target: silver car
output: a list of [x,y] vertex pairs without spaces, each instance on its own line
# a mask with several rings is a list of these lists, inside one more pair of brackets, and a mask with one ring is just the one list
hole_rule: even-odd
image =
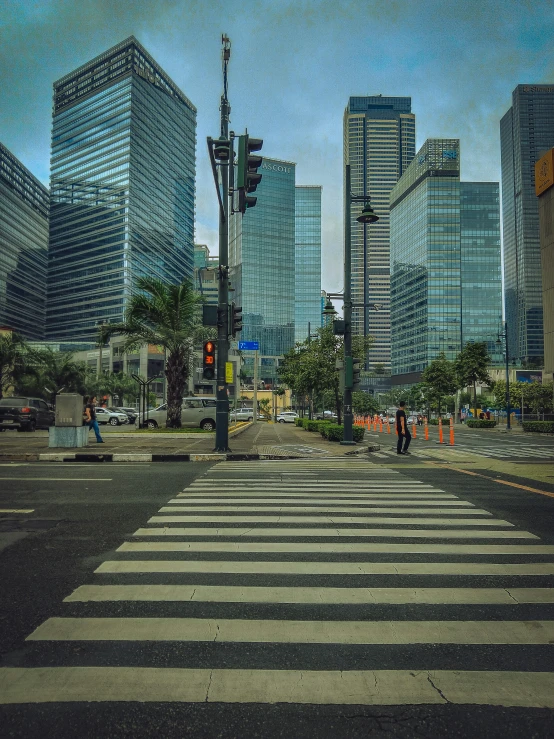
[[117,411],[112,411],[106,408],[100,407],[95,407],[96,419],[99,424],[109,424],[113,426],[129,423],[129,418],[126,413]]
[[279,413],[276,417],[277,422],[282,423],[294,423],[299,416],[296,412],[290,411],[286,411]]
[[[211,431],[215,430],[216,422],[216,399],[211,397],[190,397],[183,399],[181,411],[181,422],[183,427],[199,427],[206,431]],[[150,429],[154,429],[160,427],[165,427],[167,422],[167,402],[157,408],[140,414],[140,427],[146,427]]]

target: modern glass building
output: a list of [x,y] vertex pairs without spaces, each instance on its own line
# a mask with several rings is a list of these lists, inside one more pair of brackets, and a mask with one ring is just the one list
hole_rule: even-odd
[[48,280],[47,337],[57,340],[94,340],[98,323],[121,320],[137,278],[144,275],[154,276],[172,284],[193,277],[194,255],[193,243],[195,184],[196,109],[140,44],[132,36],[55,83],[51,162],[51,211]]
[[296,186],[295,191],[295,342],[303,342],[308,336],[308,328],[313,335],[321,325],[321,198],[322,190],[321,186]]
[[494,182],[460,182],[460,240],[462,321],[461,325],[462,345],[471,342],[486,342],[493,364],[501,364],[503,355],[496,343],[502,324],[502,285],[499,184]]
[[350,164],[352,195],[369,195],[374,209],[380,220],[368,227],[355,221],[363,207],[362,203],[353,203],[351,224],[352,242],[352,301],[356,304],[379,304],[379,311],[357,308],[352,310],[352,324],[354,333],[374,336],[374,343],[369,353],[370,367],[380,363],[390,370],[391,332],[390,315],[390,195],[393,188],[405,171],[415,155],[415,116],[411,111],[411,98],[375,96],[350,97],[344,115],[343,139],[344,145],[344,165]]
[[506,316],[509,334],[509,346],[511,358],[540,364],[544,355],[542,291],[538,204],[534,189],[534,165],[554,144],[554,85],[518,85],[512,94],[512,105],[500,122],[502,182],[502,203],[505,303]]
[[458,139],[428,139],[391,194],[391,311],[393,384],[407,384],[419,382],[421,372],[441,351],[452,361],[464,344],[471,341],[486,341],[494,359],[500,359],[494,344],[501,326],[501,294],[498,183],[460,183],[460,148]]
[[231,284],[234,289],[233,300],[242,307],[243,327],[240,340],[260,342],[260,355],[267,357],[279,357],[294,345],[295,335],[295,202],[296,196],[294,163],[264,157],[261,168],[262,180],[256,191],[257,203],[255,207],[246,211],[244,216],[236,215],[230,219],[229,263]]
[[194,281],[195,289],[204,299],[207,304],[217,305],[218,301],[218,274],[219,256],[211,257],[208,246],[195,244],[194,249]]
[[14,330],[27,339],[42,340],[45,334],[49,192],[7,148],[0,144],[0,326]]

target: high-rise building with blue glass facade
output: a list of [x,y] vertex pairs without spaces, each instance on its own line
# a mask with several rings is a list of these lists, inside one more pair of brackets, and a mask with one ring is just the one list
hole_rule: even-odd
[[540,364],[544,355],[542,289],[538,202],[534,188],[534,173],[535,163],[554,146],[554,85],[518,85],[512,93],[512,106],[501,119],[500,128],[502,183],[502,213],[506,320],[508,324],[509,346],[511,358]]
[[389,371],[391,344],[390,308],[390,195],[393,188],[405,171],[415,155],[415,116],[411,111],[411,97],[366,96],[350,97],[344,115],[344,165],[350,164],[351,173],[351,191],[354,196],[370,195],[373,208],[380,220],[366,227],[356,221],[363,207],[363,203],[353,203],[351,211],[352,271],[351,292],[353,304],[379,304],[379,311],[356,306],[352,311],[352,328],[355,333],[369,335],[375,339],[368,356],[370,366],[382,365]]
[[28,339],[40,340],[44,338],[46,313],[46,297],[49,192],[10,151],[0,143],[0,326],[11,329]]
[[295,197],[295,342],[303,342],[308,336],[308,328],[313,335],[321,325],[321,198],[322,190],[321,186],[295,186]]
[[500,361],[495,344],[502,320],[498,183],[460,183],[460,148],[458,139],[428,139],[391,193],[391,294],[392,374],[394,384],[410,384],[419,381],[421,372],[441,351],[452,361],[466,342],[487,342],[493,361]]
[[139,276],[149,275],[171,283],[193,278],[194,254],[193,243],[195,184],[196,108],[136,40],[130,37],[55,83],[51,162],[51,209],[48,280],[47,337],[58,340],[95,340],[98,322],[122,321],[128,299]]
[[243,327],[240,340],[259,342],[261,355],[267,357],[279,357],[294,345],[295,335],[295,202],[296,196],[294,163],[264,157],[260,170],[263,178],[256,191],[257,203],[255,207],[247,210],[244,216],[236,215],[230,219],[229,263],[231,284],[235,291],[232,298],[242,309]]

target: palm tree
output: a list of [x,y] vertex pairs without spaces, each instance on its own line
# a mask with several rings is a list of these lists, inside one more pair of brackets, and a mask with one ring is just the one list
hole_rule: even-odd
[[18,374],[23,371],[23,367],[26,348],[23,338],[14,332],[10,332],[0,333],[0,400],[3,396],[3,393],[13,385]]
[[169,285],[156,278],[150,277],[137,278],[136,287],[139,293],[130,298],[125,321],[117,324],[112,323],[101,326],[100,339],[105,342],[110,336],[118,334],[125,336],[124,351],[130,351],[146,343],[165,348],[166,354],[165,372],[167,383],[167,401],[168,407],[167,426],[173,428],[181,428],[181,406],[187,380],[190,372],[195,340],[198,334],[198,306],[203,299],[195,293],[190,282],[186,280],[177,285]]
[[57,395],[63,391],[83,393],[86,386],[87,369],[85,363],[75,360],[72,352],[57,352],[49,348],[41,350],[29,350],[24,373],[16,379],[15,385],[17,393],[32,395],[45,398],[54,406]]

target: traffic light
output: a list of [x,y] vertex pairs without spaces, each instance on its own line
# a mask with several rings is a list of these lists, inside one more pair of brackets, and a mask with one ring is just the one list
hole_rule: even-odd
[[204,379],[211,380],[215,379],[215,372],[216,368],[215,363],[215,343],[210,340],[204,342],[203,349],[203,375]]
[[262,178],[261,173],[256,172],[262,163],[262,157],[251,153],[262,149],[263,143],[262,139],[251,138],[248,134],[239,136],[238,158],[237,165],[237,177],[236,188],[239,194],[239,211],[244,214],[247,208],[255,207],[257,201],[256,197],[248,194],[255,191]]
[[362,360],[358,358],[352,358],[352,388],[355,389],[359,388],[361,383],[361,368]]
[[233,301],[230,305],[229,316],[229,324],[230,334],[234,339],[238,332],[242,331],[242,307],[237,307]]

